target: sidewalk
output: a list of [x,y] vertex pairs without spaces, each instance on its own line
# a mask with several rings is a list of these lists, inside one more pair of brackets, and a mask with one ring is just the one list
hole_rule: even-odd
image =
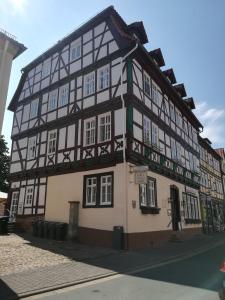
[[[119,252],[109,249],[88,247],[73,243],[65,243],[57,244],[51,243],[47,240],[43,240],[32,238],[26,235],[26,244],[29,249],[35,246],[35,249],[29,251],[32,252],[39,251],[39,258],[36,254],[36,261],[44,259],[45,263],[42,265],[31,260],[30,268],[21,268],[15,267],[15,272],[13,272],[13,267],[11,266],[10,272],[0,270],[1,277],[0,284],[0,299],[17,299],[20,297],[31,295],[42,292],[56,289],[112,275],[118,273],[125,273],[142,267],[153,266],[159,263],[168,261],[175,258],[183,257],[209,249],[218,245],[225,244],[225,233],[217,233],[210,236],[200,235],[196,236],[189,240],[177,243],[173,243],[169,242],[160,247],[150,248],[134,252]],[[53,261],[46,262],[46,254],[49,261],[51,256],[54,257]],[[3,259],[0,247],[0,251],[1,263]],[[15,240],[21,238],[14,235]],[[0,236],[0,246],[2,246],[1,240]],[[10,250],[7,255],[10,256]],[[4,237],[6,241],[8,237]]]

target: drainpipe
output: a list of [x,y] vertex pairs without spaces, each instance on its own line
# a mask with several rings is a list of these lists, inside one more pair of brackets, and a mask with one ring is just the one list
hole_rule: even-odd
[[[120,90],[120,96],[122,101],[123,119],[123,133],[122,137],[123,141],[123,165],[124,169],[125,189],[125,231],[127,235],[128,233],[128,208],[127,189],[127,181],[126,162],[126,111],[125,102],[123,94],[123,61],[138,48],[138,42],[136,39],[136,43],[134,47],[123,57],[121,57],[120,62],[120,72],[121,70],[120,77],[121,81]],[[125,248],[128,248],[128,241],[126,238],[126,243]]]

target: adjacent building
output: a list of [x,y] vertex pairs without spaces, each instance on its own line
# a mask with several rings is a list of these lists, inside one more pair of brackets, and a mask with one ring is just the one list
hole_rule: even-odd
[[224,230],[224,221],[225,223],[224,215],[225,211],[224,194],[223,179],[221,165],[222,160],[220,155],[212,148],[210,140],[207,138],[203,138],[199,137],[200,153],[200,166],[201,176],[200,195],[202,210],[202,220],[203,228],[205,232],[220,231]]
[[112,246],[113,232],[118,226],[123,232],[125,248],[135,248],[152,245],[168,239],[175,233],[184,238],[201,231],[201,221],[199,196],[200,182],[200,154],[198,138],[202,125],[193,113],[195,107],[193,98],[187,98],[184,84],[177,84],[173,70],[160,71],[165,64],[160,48],[149,52],[143,46],[149,41],[142,22],[136,22],[128,25],[112,7],[108,7],[73,33],[63,39],[24,68],[18,87],[8,108],[15,113],[12,131],[12,151],[10,173],[11,186],[9,200],[11,211],[22,226],[29,228],[33,219],[42,218],[51,221],[61,221],[69,223],[71,237],[73,233],[81,242],[106,246]]
[[0,29],[0,134],[1,134],[4,115],[7,95],[10,75],[12,63],[13,59],[14,59],[26,50],[25,46],[17,41],[15,37],[4,30]]

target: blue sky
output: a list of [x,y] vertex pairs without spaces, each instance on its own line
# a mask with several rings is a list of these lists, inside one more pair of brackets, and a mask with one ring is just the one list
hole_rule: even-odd
[[[185,83],[187,94],[195,99],[197,106],[195,112],[205,126],[205,135],[213,141],[214,147],[225,147],[225,98],[223,90],[225,83],[225,75],[224,71],[225,63],[225,0],[138,0],[109,1],[103,0],[94,1],[56,0],[0,0],[0,26],[18,38],[28,49],[14,61],[10,81],[7,103],[11,100],[20,78],[20,70],[32,60],[67,34],[109,5],[113,5],[126,22],[143,21],[150,42],[145,46],[150,50],[161,47],[167,68],[173,67],[178,83]],[[10,145],[10,136],[12,121],[12,112],[6,112],[3,128],[3,133]]]

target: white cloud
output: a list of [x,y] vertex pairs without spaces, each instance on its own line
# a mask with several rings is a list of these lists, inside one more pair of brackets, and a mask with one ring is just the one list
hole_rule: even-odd
[[0,12],[5,14],[16,15],[25,15],[25,14],[27,10],[28,0],[1,0],[0,3]]
[[218,146],[224,143],[225,143],[225,134],[224,136],[225,128],[225,121],[224,123],[225,115],[225,111],[224,109],[216,108],[209,107],[209,106],[206,102],[196,103],[196,108],[195,113],[196,115],[202,123],[204,127],[204,131],[201,135],[204,137],[206,137],[214,143],[218,145]]

